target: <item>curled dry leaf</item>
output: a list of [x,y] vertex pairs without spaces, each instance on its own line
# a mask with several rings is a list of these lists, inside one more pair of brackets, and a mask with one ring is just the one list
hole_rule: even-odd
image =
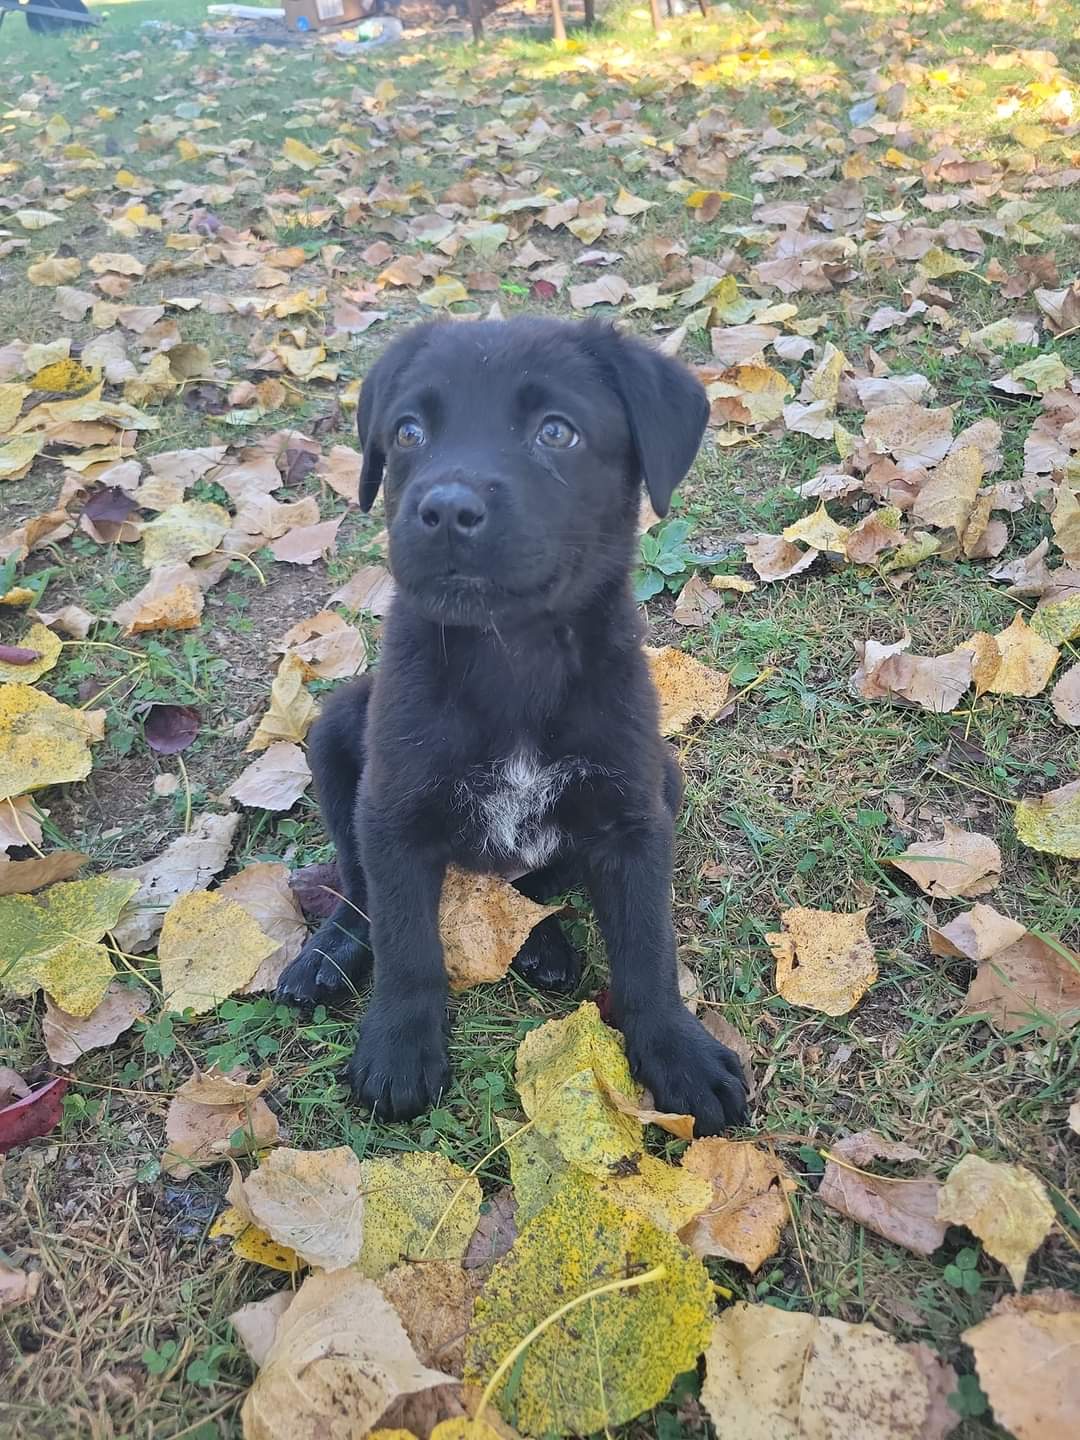
[[444,878],[439,911],[439,929],[443,944],[445,966],[452,990],[460,991],[501,979],[530,933],[542,920],[557,913],[560,907],[544,906],[531,901],[500,876],[470,873],[450,865]]
[[512,1377],[506,1375],[493,1396],[496,1405],[513,1395],[516,1423],[524,1434],[564,1433],[585,1434],[632,1419],[666,1395],[675,1376],[694,1365],[706,1339],[712,1302],[712,1285],[703,1266],[672,1236],[592,1191],[586,1178],[572,1173],[543,1210],[525,1227],[511,1251],[495,1265],[478,1299],[467,1343],[466,1380],[484,1385],[507,1354],[541,1322],[567,1303],[610,1281],[626,1281],[662,1266],[664,1273],[647,1283],[602,1295],[555,1321],[528,1346]]
[[157,753],[169,755],[179,753],[190,746],[198,735],[202,719],[198,711],[191,705],[156,703],[150,705],[144,717],[144,736],[149,747]]
[[751,1143],[708,1137],[695,1140],[683,1157],[683,1168],[709,1181],[713,1194],[708,1208],[680,1231],[680,1237],[697,1257],[717,1256],[738,1262],[753,1272],[778,1249],[781,1235],[790,1218],[786,1196],[798,1188],[780,1161],[773,1155]]
[[941,1184],[931,1176],[913,1177],[876,1176],[864,1168],[878,1159],[902,1164],[922,1159],[921,1153],[906,1145],[890,1141],[867,1130],[835,1142],[826,1156],[826,1167],[817,1195],[822,1203],[893,1242],[921,1255],[930,1255],[943,1243],[947,1226],[937,1218]]
[[867,909],[847,914],[796,907],[783,913],[781,920],[785,930],[765,936],[776,961],[776,982],[779,993],[790,1003],[831,1015],[847,1014],[877,978],[878,970],[874,951],[866,931]]
[[1022,1289],[1030,1257],[1044,1241],[1054,1222],[1055,1211],[1040,1180],[1023,1165],[990,1162],[969,1153],[959,1161],[945,1181],[939,1199],[938,1218],[948,1223],[964,1226],[979,1238],[987,1252],[1005,1266],[1017,1291]]
[[886,863],[908,875],[926,894],[938,899],[950,899],[986,894],[995,887],[1001,879],[1001,855],[997,844],[989,837],[957,827],[943,819],[943,835],[940,841],[916,843],[901,855],[889,858]]
[[679,594],[672,618],[679,624],[690,627],[698,627],[707,624],[710,618],[724,603],[714,589],[706,585],[700,576],[694,575],[683,587]]
[[171,1101],[166,1118],[166,1147],[162,1159],[162,1171],[176,1179],[185,1179],[197,1169],[218,1164],[236,1156],[252,1153],[277,1143],[280,1132],[277,1118],[260,1097],[273,1076],[268,1070],[257,1084],[249,1084],[222,1074],[214,1066],[206,1074],[196,1070],[191,1078],[180,1087]]
[[923,1346],[903,1346],[871,1324],[849,1324],[839,1320],[738,1301],[715,1319],[706,1355],[702,1402],[720,1432],[738,1435],[741,1440],[834,1440],[843,1435],[865,1440],[940,1440],[960,1421],[957,1413],[939,1402],[956,1387],[956,1374]]
[[479,1219],[481,1188],[475,1176],[437,1153],[412,1152],[402,1155],[363,1161],[360,1181],[366,1204],[363,1246],[356,1264],[361,1272],[376,1279],[404,1261],[443,1260],[461,1262]]
[[601,1080],[602,1087],[609,1101],[620,1114],[629,1116],[644,1125],[653,1124],[682,1140],[689,1142],[693,1140],[694,1116],[658,1111],[650,1105],[628,1099]]
[[266,751],[242,772],[225,793],[243,805],[283,812],[291,808],[311,783],[312,775],[302,749],[293,742],[280,741],[270,745]]
[[257,1368],[261,1368],[272,1345],[280,1319],[293,1300],[293,1293],[288,1290],[280,1290],[260,1300],[246,1304],[228,1317],[249,1357]]
[[668,646],[660,648],[645,647],[652,678],[660,703],[660,729],[662,735],[668,736],[680,733],[693,719],[712,720],[720,713],[727,701],[729,692],[729,677],[726,672],[714,670],[677,648]]
[[929,932],[932,953],[943,956],[961,957],[976,961],[984,960],[1021,940],[1026,933],[1025,927],[986,904],[977,904],[939,929],[931,928]]
[[938,657],[919,657],[905,653],[910,645],[910,636],[887,646],[873,640],[856,643],[859,664],[851,680],[853,690],[867,700],[904,700],[932,713],[944,713],[953,710],[971,683],[975,659],[971,651],[962,647]]
[[1080,1348],[1080,1297],[1065,1290],[1040,1290],[1028,1295],[1005,1297],[996,1304],[988,1318],[963,1333],[962,1339],[973,1350],[979,1382],[991,1404],[996,1421],[1018,1440],[1073,1440],[1080,1415],[1080,1371],[1075,1358]]
[[1044,1035],[1070,1031],[1080,1020],[1080,958],[1056,940],[1043,939],[987,906],[976,906],[970,913],[957,917],[940,931],[931,931],[931,948],[935,954],[962,955],[979,963],[964,1000],[963,1013],[984,1015],[1005,1034],[1040,1020]]
[[1017,613],[1009,627],[992,637],[974,636],[968,644],[989,638],[993,644],[993,652],[986,646],[982,653],[976,648],[978,667],[976,674],[978,692],[1029,697],[1040,694],[1049,681],[1059,658],[1059,651],[1028,626],[1021,611]]
[[62,1100],[70,1082],[66,1077],[54,1079],[0,1108],[0,1157],[30,1140],[50,1133],[60,1121],[62,1113]]
[[241,1411],[244,1440],[296,1440],[326,1436],[362,1437],[374,1429],[385,1410],[398,1397],[444,1383],[454,1377],[422,1366],[392,1306],[375,1284],[349,1268],[308,1276],[290,1305],[279,1318],[274,1337]]
[[123,602],[112,610],[111,617],[128,635],[168,629],[185,630],[198,627],[205,602],[203,590],[196,572],[186,564],[160,566],[152,572],[149,581],[131,600]]
[[279,1148],[269,1155],[243,1180],[237,1171],[229,1188],[228,1199],[243,1217],[282,1245],[288,1247],[309,1264],[330,1272],[354,1265],[360,1252],[364,1233],[365,1199],[360,1162],[348,1146],[316,1151]]
[[304,687],[307,669],[304,661],[294,653],[286,653],[281,660],[271,688],[270,704],[246,748],[247,753],[264,749],[277,742],[299,742],[304,739],[318,711],[316,701]]
[[278,651],[294,656],[303,663],[305,678],[335,679],[353,677],[366,667],[368,657],[367,646],[362,633],[334,612],[324,610],[292,626],[275,646]]
[[788,578],[807,569],[819,555],[816,549],[803,550],[782,536],[759,534],[755,540],[745,545],[746,559],[762,581],[771,582]]
[[100,1003],[88,1016],[82,1017],[68,1014],[47,996],[43,1021],[43,1037],[47,1054],[57,1064],[72,1065],[83,1053],[109,1045],[132,1026],[151,1007],[150,991],[141,990],[114,980],[109,985]]
[[158,951],[165,1010],[204,1014],[225,998],[248,985],[262,963],[278,948],[277,942],[263,933],[254,919],[236,902],[203,890],[182,895],[173,902],[163,920]]
[[119,947],[126,952],[141,952],[148,948],[161,926],[165,911],[179,895],[202,889],[226,865],[241,816],[235,812],[220,814],[207,812],[196,819],[190,831],[174,840],[157,856],[141,865],[113,872],[115,876],[137,880],[138,887],[113,930]]
[[1040,796],[1026,797],[1019,802],[1014,813],[1014,821],[1018,838],[1030,848],[1073,859],[1080,859],[1080,778]]
[[297,526],[271,544],[271,550],[277,560],[302,565],[311,564],[335,549],[337,532],[343,517],[339,516],[333,519],[316,524]]
[[395,592],[395,584],[388,570],[380,565],[370,565],[359,568],[346,584],[335,591],[330,598],[330,603],[343,605],[354,612],[367,611],[378,618],[387,615]]

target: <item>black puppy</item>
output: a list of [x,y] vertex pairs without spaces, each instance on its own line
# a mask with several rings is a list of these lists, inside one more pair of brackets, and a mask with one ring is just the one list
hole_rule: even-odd
[[[538,897],[580,881],[590,893],[609,951],[614,1018],[624,1034],[631,1068],[662,1110],[695,1115],[699,1134],[714,1133],[744,1118],[746,1090],[736,1055],[712,1039],[680,1002],[672,912],[673,820],[683,792],[677,763],[658,733],[658,711],[629,584],[642,480],[660,515],[695,458],[709,412],[702,386],[682,365],[602,324],[525,319],[504,323],[432,323],[412,329],[389,348],[365,379],[357,418],[363,453],[360,505],[369,510],[384,479],[390,563],[399,590],[387,619],[378,673],[337,691],[311,734],[311,762],[348,897],[284,973],[278,996],[308,1004],[338,998],[360,980],[374,951],[374,990],[349,1071],[354,1094],[387,1118],[410,1118],[432,1105],[447,1082],[447,986],[437,921],[446,864],[520,877],[519,887]],[[536,982],[574,987],[578,962],[554,918],[539,926],[515,963]]]

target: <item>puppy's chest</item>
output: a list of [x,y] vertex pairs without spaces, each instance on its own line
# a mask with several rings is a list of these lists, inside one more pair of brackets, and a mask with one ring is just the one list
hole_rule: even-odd
[[491,856],[502,867],[520,865],[531,871],[542,867],[554,857],[564,837],[554,819],[555,808],[569,785],[583,777],[591,767],[584,761],[570,757],[547,763],[531,751],[521,750],[495,764],[472,767],[455,786],[455,803],[463,819],[463,838],[482,854]]

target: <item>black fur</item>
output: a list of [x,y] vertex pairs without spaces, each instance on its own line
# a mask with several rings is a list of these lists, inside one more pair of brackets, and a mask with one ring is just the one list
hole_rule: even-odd
[[[518,883],[536,896],[580,882],[590,891],[611,959],[613,1011],[635,1076],[652,1091],[659,1109],[695,1115],[698,1134],[715,1133],[745,1117],[745,1090],[738,1059],[710,1037],[679,1001],[671,904],[674,820],[682,790],[677,764],[658,732],[657,708],[629,583],[642,481],[660,514],[695,457],[708,415],[704,391],[685,367],[603,325],[520,319],[509,323],[439,323],[417,327],[388,348],[364,383],[357,422],[364,451],[360,504],[368,510],[384,483],[391,569],[400,588],[386,623],[379,671],[336,692],[311,734],[311,762],[348,897],[287,970],[278,994],[304,1003],[334,999],[355,987],[375,951],[374,990],[349,1071],[355,1095],[386,1117],[410,1118],[434,1103],[447,1082],[447,986],[437,925],[439,895],[446,864],[513,874],[541,859],[542,869]],[[509,849],[485,819],[493,796],[506,794],[504,764],[517,756],[528,769],[555,766],[562,785],[545,815],[518,830]],[[537,928],[515,964],[538,983],[574,987],[579,965],[556,920]],[[552,416],[573,428],[578,442],[561,448],[539,443],[540,427]]]

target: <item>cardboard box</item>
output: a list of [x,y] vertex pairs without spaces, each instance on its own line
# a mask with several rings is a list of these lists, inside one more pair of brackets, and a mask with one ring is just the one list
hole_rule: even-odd
[[356,23],[368,16],[373,8],[372,0],[282,0],[287,28],[291,31],[305,32],[326,31]]

